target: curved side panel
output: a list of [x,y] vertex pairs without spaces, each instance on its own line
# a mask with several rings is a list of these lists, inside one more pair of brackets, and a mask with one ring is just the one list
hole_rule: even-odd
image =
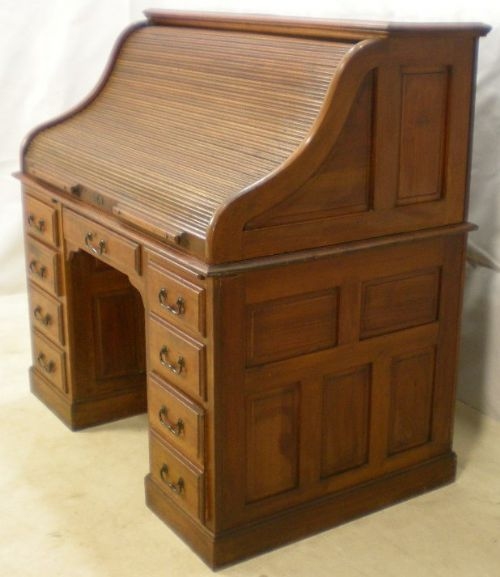
[[62,115],[52,119],[38,126],[27,134],[21,146],[21,166],[23,173],[25,170],[25,157],[29,147],[35,137],[43,131],[67,120],[74,116],[90,105],[98,96],[106,84],[111,74],[122,47],[128,38],[137,30],[150,25],[148,22],[140,22],[131,25],[123,31],[116,41],[107,64],[103,73],[96,86],[85,99]]
[[292,192],[309,179],[325,160],[341,132],[353,104],[353,97],[358,91],[368,73],[379,64],[385,40],[369,39],[355,45],[346,56],[334,75],[322,110],[315,122],[308,136],[297,150],[283,165],[256,184],[244,190],[221,207],[214,216],[208,232],[207,253],[207,261],[211,263],[238,260],[243,257],[242,232],[248,221],[282,201]]

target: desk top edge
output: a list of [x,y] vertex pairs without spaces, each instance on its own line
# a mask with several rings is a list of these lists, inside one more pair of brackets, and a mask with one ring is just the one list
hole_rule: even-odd
[[285,35],[332,39],[344,39],[359,40],[365,38],[383,38],[391,36],[419,34],[469,34],[475,36],[485,36],[492,29],[488,25],[478,22],[434,22],[430,23],[344,20],[321,19],[305,17],[289,16],[291,17],[257,14],[246,14],[215,12],[178,11],[158,9],[147,9],[144,13],[150,24],[157,25],[233,30],[278,35]]

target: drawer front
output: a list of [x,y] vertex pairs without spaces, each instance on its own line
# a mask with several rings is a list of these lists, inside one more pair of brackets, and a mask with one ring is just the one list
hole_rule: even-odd
[[157,266],[150,262],[148,269],[148,301],[151,310],[171,323],[182,329],[188,328],[205,335],[205,290],[198,286],[176,275]]
[[149,344],[150,368],[164,379],[180,388],[189,395],[206,399],[205,374],[205,346],[177,330],[176,328],[155,317],[149,317]]
[[141,273],[141,248],[139,244],[111,231],[105,227],[66,209],[63,214],[63,228],[66,241],[119,269],[126,272],[134,271],[139,274]]
[[30,313],[33,326],[57,343],[64,345],[63,317],[62,316],[62,305],[56,300],[32,285],[30,288]]
[[64,352],[61,351],[38,333],[34,331],[33,336],[33,355],[34,367],[47,379],[54,385],[63,392],[67,392],[65,366]]
[[54,246],[58,246],[57,213],[55,208],[40,201],[32,196],[25,195],[25,216],[26,230],[29,234],[46,242]]
[[169,496],[190,515],[202,521],[204,520],[204,496],[203,473],[164,444],[155,434],[150,433],[150,460],[151,476],[163,490]]
[[56,252],[33,240],[28,240],[26,247],[27,273],[29,279],[46,290],[56,295],[60,295],[59,270],[59,256]]
[[185,456],[192,461],[202,465],[203,461],[204,439],[204,411],[189,399],[165,382],[154,376],[150,376],[148,383],[148,409],[150,426],[165,440],[176,448]]

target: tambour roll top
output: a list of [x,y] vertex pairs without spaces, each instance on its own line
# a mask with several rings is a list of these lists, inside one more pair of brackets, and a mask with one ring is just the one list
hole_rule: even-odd
[[35,131],[26,144],[23,157],[23,173],[114,215],[123,222],[213,264],[319,247],[364,238],[378,236],[461,222],[467,182],[467,147],[476,38],[487,30],[479,25],[418,29],[403,26],[300,23],[284,28],[277,19],[240,20],[236,17],[199,18],[152,11],[146,24],[133,27],[125,34],[98,89],[81,107]]

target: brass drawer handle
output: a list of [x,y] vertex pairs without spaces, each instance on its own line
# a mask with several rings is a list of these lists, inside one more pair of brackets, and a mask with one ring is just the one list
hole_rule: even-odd
[[31,228],[35,228],[37,230],[41,233],[45,232],[45,228],[46,224],[44,218],[40,218],[37,223],[35,215],[31,214],[30,213],[27,220],[28,224]]
[[175,493],[181,495],[184,491],[184,481],[182,477],[179,477],[177,483],[174,483],[168,479],[169,470],[167,465],[163,463],[162,469],[161,467],[160,474],[161,478],[166,485]]
[[160,359],[160,363],[166,368],[176,375],[180,375],[185,368],[185,362],[183,357],[179,356],[175,365],[171,363],[168,358],[168,354],[169,350],[168,350],[167,346],[163,346],[159,354]]
[[35,319],[45,326],[49,326],[51,324],[52,320],[51,314],[50,316],[47,312],[47,314],[43,315],[42,309],[39,305],[34,309],[33,314],[35,318]]
[[100,240],[96,246],[92,245],[92,241],[95,235],[91,232],[87,232],[85,236],[85,244],[92,254],[97,256],[101,256],[106,250],[106,244],[105,240]]
[[159,419],[162,425],[170,432],[175,436],[180,437],[184,430],[184,424],[183,420],[179,418],[175,424],[173,424],[167,419],[168,409],[164,404],[159,411]]
[[183,298],[179,296],[176,301],[175,305],[172,305],[167,302],[168,290],[162,287],[158,294],[158,299],[161,307],[165,309],[170,313],[177,316],[182,316],[185,312],[185,302]]
[[42,352],[41,351],[38,355],[37,359],[37,363],[45,372],[49,374],[54,372],[56,367],[55,368],[55,363],[52,361],[47,361],[46,355]]
[[42,279],[46,278],[47,269],[44,265],[40,266],[39,265],[38,261],[34,260],[32,260],[29,265],[29,269],[31,273],[36,275],[40,278]]

